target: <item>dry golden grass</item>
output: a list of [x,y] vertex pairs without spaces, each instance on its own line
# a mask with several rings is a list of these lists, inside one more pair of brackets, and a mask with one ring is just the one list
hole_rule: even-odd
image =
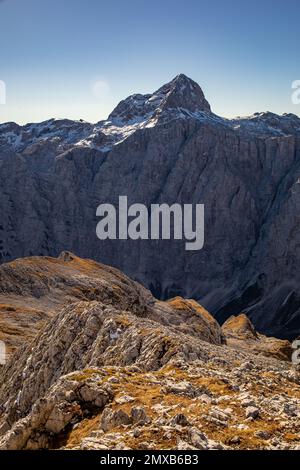
[[[168,411],[168,419],[182,412],[193,425],[204,432],[209,438],[222,443],[236,449],[262,449],[266,447],[266,441],[254,435],[258,431],[267,431],[271,437],[284,437],[287,442],[295,443],[300,442],[300,434],[284,432],[281,422],[266,419],[263,411],[258,419],[251,421],[245,419],[245,410],[236,398],[236,394],[227,383],[217,377],[203,376],[190,376],[187,371],[168,365],[158,371],[147,373],[130,371],[126,368],[110,367],[104,367],[100,374],[92,369],[85,370],[77,379],[81,380],[98,375],[99,383],[105,383],[111,375],[119,378],[119,383],[111,384],[115,394],[114,399],[111,404],[113,410],[121,409],[129,415],[133,406],[143,406],[153,423],[162,415],[162,411],[157,409],[154,405],[160,405]],[[141,434],[137,437],[128,434],[123,427],[117,427],[109,431],[109,433],[118,432],[122,434],[122,442],[127,446],[133,449],[142,449],[144,442],[152,443],[157,450],[175,448],[178,438],[187,439],[187,428],[165,430],[160,426],[146,426],[141,428]],[[228,396],[227,400],[216,405],[220,409],[232,408],[232,415],[229,419],[228,426],[224,427],[207,419],[212,405],[199,399],[167,392],[163,384],[165,378],[171,379],[177,383],[187,380],[195,387],[199,388],[213,397]],[[65,445],[69,448],[79,445],[82,439],[89,436],[92,431],[99,430],[99,422],[101,413],[83,421],[65,437]],[[254,384],[251,392],[254,396],[258,394],[274,394],[283,392],[281,383],[274,382],[273,386],[266,389]],[[134,400],[127,403],[116,403],[116,399],[124,395],[131,396]],[[248,429],[236,429],[237,424],[246,424]],[[300,386],[295,386],[293,394],[299,396]],[[231,440],[238,435],[240,443],[232,444]]]

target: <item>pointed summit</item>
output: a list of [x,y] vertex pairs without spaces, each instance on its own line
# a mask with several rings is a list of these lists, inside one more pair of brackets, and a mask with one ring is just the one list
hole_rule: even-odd
[[172,110],[176,109],[185,110],[192,113],[200,111],[210,113],[211,111],[210,106],[205,97],[202,90],[198,84],[183,74],[179,74],[172,80],[158,89],[152,94],[143,95],[139,94],[132,95],[120,102],[110,115],[108,119],[113,121],[126,122],[134,121],[156,116],[168,110]]
[[164,85],[154,94],[164,94],[166,98],[164,104],[164,108],[183,108],[192,112],[200,111],[211,112],[211,109],[209,104],[205,98],[204,94],[200,86],[194,81],[185,75],[183,74],[179,74],[171,81],[165,85]]

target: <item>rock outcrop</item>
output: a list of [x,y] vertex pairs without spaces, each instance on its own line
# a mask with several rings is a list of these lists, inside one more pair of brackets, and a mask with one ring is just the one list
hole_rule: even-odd
[[[231,120],[221,118],[213,113],[199,86],[184,75],[180,75],[150,95],[134,95],[121,102],[106,120],[93,125],[82,121],[54,120],[22,126],[12,123],[0,124],[0,254],[2,262],[21,257],[36,255],[56,256],[63,250],[70,250],[82,257],[94,259],[119,268],[140,282],[162,300],[178,296],[196,299],[221,322],[244,311],[257,329],[266,334],[289,339],[299,336],[300,294],[298,215],[300,191],[300,118],[291,114],[278,116],[269,112]],[[153,203],[201,203],[205,205],[205,243],[203,249],[193,253],[185,251],[184,240],[113,240],[99,241],[96,236],[96,208],[102,203],[117,204],[119,195],[127,195],[129,204],[142,203],[148,206]]]
[[244,314],[230,317],[222,326],[222,330],[226,338],[227,344],[238,349],[243,348],[266,356],[277,357],[280,359],[290,361],[293,350],[289,341],[285,340],[279,340],[275,338],[265,336],[257,332],[248,317]]
[[269,338],[257,332],[246,315],[242,314],[237,317],[230,317],[221,328],[213,316],[196,301],[178,297],[165,301],[156,300],[149,291],[114,268],[100,264],[92,260],[81,259],[69,252],[62,252],[58,258],[44,257],[35,257],[20,259],[0,266],[0,340],[5,341],[8,355],[24,344],[32,340],[63,307],[81,301],[95,301],[109,304],[153,320],[167,326],[173,325],[182,333],[195,336],[213,344],[221,344],[225,342],[239,349],[244,347],[255,352],[289,361],[291,357],[291,346],[288,341]]

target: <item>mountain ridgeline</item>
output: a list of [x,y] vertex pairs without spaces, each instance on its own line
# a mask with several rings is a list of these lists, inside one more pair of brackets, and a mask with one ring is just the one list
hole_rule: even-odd
[[[135,94],[122,101],[106,120],[93,124],[82,121],[56,120],[22,126],[12,123],[0,124],[0,204],[1,208],[0,241],[0,262],[27,256],[57,256],[62,250],[70,250],[83,258],[90,258],[117,267],[149,288],[157,298],[166,299],[177,296],[196,299],[222,323],[230,316],[245,312],[258,330],[269,335],[290,339],[298,336],[300,327],[300,248],[299,225],[300,190],[300,119],[292,114],[277,115],[267,112],[230,120],[214,115],[199,85],[184,75],[179,75],[151,95]],[[96,235],[96,208],[102,203],[118,204],[119,195],[127,195],[129,204],[140,203],[149,206],[154,203],[205,204],[205,242],[202,250],[189,252],[184,249],[185,240],[99,240]]]

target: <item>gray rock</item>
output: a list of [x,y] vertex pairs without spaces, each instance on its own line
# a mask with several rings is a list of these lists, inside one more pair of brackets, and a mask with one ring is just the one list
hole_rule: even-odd
[[136,406],[131,409],[131,414],[132,422],[135,424],[143,425],[148,424],[151,420],[147,415],[145,410],[144,407]]
[[56,405],[52,410],[49,417],[45,424],[46,431],[52,432],[56,434],[63,430],[68,423],[76,416],[80,410],[76,405],[67,402],[63,402]]
[[254,433],[255,437],[257,437],[261,439],[266,440],[270,439],[271,436],[269,432],[262,430],[260,430]]
[[251,407],[256,406],[256,404],[255,400],[251,397],[247,398],[246,398],[241,401],[241,404],[242,406],[248,408],[246,407]]
[[181,439],[179,439],[177,443],[177,450],[197,450],[197,447],[195,447],[191,445],[187,442]]
[[105,389],[97,384],[92,382],[93,383],[87,382],[84,386],[80,388],[79,396],[81,400],[94,406],[98,408],[102,408],[110,401],[112,394],[111,390],[106,387]]
[[141,430],[139,428],[135,428],[133,431],[133,436],[136,438],[140,437],[141,433]]
[[208,443],[208,439],[206,435],[195,428],[193,428],[189,430],[189,438],[190,442],[196,449],[203,450],[207,449]]
[[284,403],[282,412],[286,415],[290,417],[297,417],[298,415],[298,407],[296,404],[292,403]]
[[[220,426],[230,426],[233,435],[253,434],[261,428],[268,428],[273,421],[279,426],[274,440],[261,438],[260,448],[284,449],[295,445],[286,442],[287,433],[298,433],[298,402],[299,386],[288,378],[290,363],[263,356],[256,356],[244,349],[238,350],[221,343],[215,320],[198,304],[178,297],[168,302],[157,302],[148,291],[116,270],[70,255],[66,260],[32,258],[16,262],[6,270],[0,284],[15,289],[23,281],[27,293],[32,291],[31,281],[26,284],[24,278],[29,270],[34,281],[34,271],[37,285],[47,287],[41,267],[46,271],[48,290],[43,302],[52,298],[53,293],[49,287],[56,284],[55,301],[59,302],[62,277],[64,281],[63,295],[71,294],[70,285],[77,293],[82,291],[74,281],[79,277],[86,296],[89,291],[95,294],[94,276],[98,284],[97,300],[71,301],[67,295],[67,305],[59,311],[31,343],[19,349],[1,371],[0,392],[1,413],[0,418],[0,450],[52,448],[57,444],[57,433],[71,431],[70,439],[65,448],[86,449],[141,448],[141,439],[147,439],[147,448],[156,448],[164,443],[168,449],[181,441],[196,449],[227,449],[227,433]],[[253,367],[249,373],[236,377],[237,356],[242,364],[252,361]],[[253,399],[258,407],[246,407],[247,426],[240,415],[241,401]],[[217,431],[222,443],[211,440]],[[112,340],[110,332],[121,332]],[[74,438],[84,435],[73,447]],[[259,421],[255,421],[260,409],[262,413]],[[129,405],[133,398],[139,406]],[[283,409],[292,415],[282,416]],[[229,443],[235,449],[240,443]],[[217,353],[218,361],[210,361]],[[21,292],[18,297],[19,306],[22,298]],[[151,424],[147,418],[151,411]]]
[[170,421],[170,425],[173,426],[179,425],[182,426],[190,426],[191,424],[185,415],[181,413],[174,415],[173,417]]
[[117,404],[121,404],[133,402],[135,399],[132,397],[128,395],[123,395],[115,399],[115,401]]
[[253,406],[250,406],[246,408],[245,413],[246,414],[246,418],[250,418],[255,419],[259,416],[259,410],[258,408]]
[[105,408],[102,414],[101,419],[101,427],[104,431],[108,431],[113,428],[116,427],[123,425],[128,425],[132,424],[132,420],[129,415],[122,410],[117,410],[113,411],[109,408]]

